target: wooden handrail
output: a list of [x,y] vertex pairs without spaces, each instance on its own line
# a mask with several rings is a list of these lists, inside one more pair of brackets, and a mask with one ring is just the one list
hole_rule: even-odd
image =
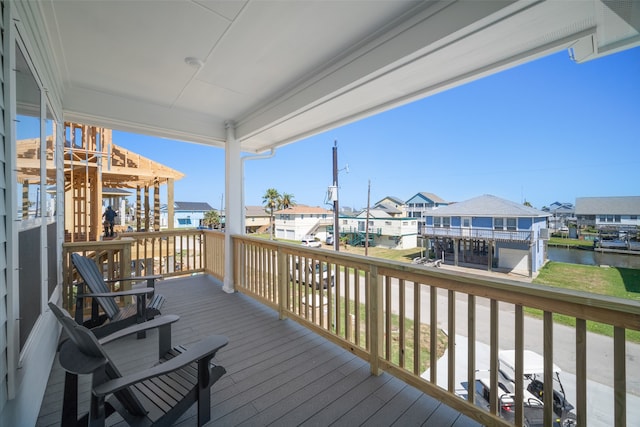
[[[551,383],[554,349],[554,315],[559,314],[574,317],[577,325],[575,335],[576,363],[570,370],[577,372],[575,404],[579,422],[585,419],[588,408],[586,396],[588,373],[586,367],[586,322],[597,322],[612,326],[615,332],[613,341],[615,378],[611,380],[616,426],[625,425],[627,384],[638,382],[637,373],[626,369],[625,330],[640,330],[640,302],[583,292],[473,274],[426,267],[322,249],[310,249],[299,245],[243,236],[233,236],[235,260],[234,281],[237,290],[279,310],[281,317],[288,317],[306,326],[370,362],[372,371],[385,370],[483,424],[494,425],[511,425],[498,415],[500,410],[497,394],[491,396],[489,412],[474,404],[476,372],[477,343],[484,339],[490,348],[487,363],[490,369],[492,389],[497,390],[500,341],[507,338],[500,328],[514,329],[508,344],[516,350],[516,373],[522,373],[522,355],[525,349],[525,309],[541,309],[543,345],[536,350],[544,355],[546,369],[544,375],[545,382]],[[438,341],[442,330],[445,336],[448,358],[445,386],[437,382]],[[335,274],[335,287],[317,286],[321,278],[299,268],[304,261]],[[523,425],[524,382],[521,374],[515,381],[515,425]],[[552,393],[544,395],[544,416],[549,425],[558,416],[553,412]],[[466,329],[468,340],[466,353],[461,353],[454,340],[458,329]],[[513,305],[513,321],[504,322],[500,306]],[[468,400],[459,396],[460,376],[466,379]],[[486,312],[489,336],[478,334]],[[422,349],[424,338],[428,341],[429,360],[423,360]],[[468,368],[457,373],[456,360],[466,360]],[[307,306],[307,301],[326,301],[311,306]],[[429,366],[431,375],[425,377],[425,363]],[[463,323],[455,319],[467,316]],[[352,331],[347,324],[356,324]]]

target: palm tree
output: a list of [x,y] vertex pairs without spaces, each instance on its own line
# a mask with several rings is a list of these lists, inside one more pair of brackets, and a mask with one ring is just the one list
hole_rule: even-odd
[[270,213],[270,240],[272,240],[274,235],[274,218],[273,211],[279,207],[281,202],[281,196],[277,190],[273,188],[268,188],[263,196],[263,203],[265,207],[265,211]]
[[218,226],[220,223],[220,217],[217,211],[213,210],[211,210],[204,213],[203,224],[207,226],[210,228]]
[[282,209],[287,209],[288,207],[295,206],[296,204],[294,200],[294,195],[292,194],[287,193],[283,193],[280,198],[280,206],[278,206]]

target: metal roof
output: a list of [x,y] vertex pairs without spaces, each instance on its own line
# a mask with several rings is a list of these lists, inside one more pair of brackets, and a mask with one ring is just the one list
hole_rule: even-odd
[[298,204],[298,205],[287,207],[289,208],[274,211],[274,214],[322,214],[333,215],[333,211],[317,206],[312,206],[302,205]]
[[591,215],[606,214],[629,215],[640,215],[640,196],[624,196],[622,197],[586,197],[576,198],[576,202],[575,211],[576,215]]
[[433,193],[425,192],[420,192],[408,199],[407,203],[409,202],[413,199],[417,197],[421,199],[426,200],[435,204],[449,204],[445,200],[438,196]]
[[245,206],[245,216],[248,217],[269,217],[270,213],[266,211],[265,206],[257,205],[251,205],[249,206]]
[[396,107],[558,51],[568,51],[577,63],[640,45],[640,1],[434,1],[430,0],[290,1],[263,0],[91,1],[12,0],[6,4],[16,11],[16,23],[28,38],[29,55],[49,83],[46,91],[54,106],[61,106],[65,120],[173,139],[224,147],[230,131],[244,152],[262,152]]
[[392,196],[387,196],[375,203],[375,205],[383,204],[386,200],[387,200],[396,204],[397,205],[404,205],[405,203],[406,202],[398,197]]
[[208,203],[204,202],[178,202],[174,202],[174,207],[175,211],[201,211],[205,212],[215,210],[215,209],[211,207]]
[[432,216],[465,216],[498,217],[547,217],[551,216],[549,213],[514,202],[491,195],[483,195],[468,200],[440,207],[434,210]]

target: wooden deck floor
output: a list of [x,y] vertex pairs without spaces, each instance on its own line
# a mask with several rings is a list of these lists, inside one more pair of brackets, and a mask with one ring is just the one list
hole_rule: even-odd
[[[230,294],[223,292],[219,282],[208,276],[193,277],[161,281],[157,290],[168,298],[162,313],[178,314],[182,317],[173,327],[173,344],[187,344],[209,334],[227,335],[230,344],[219,352],[215,360],[228,372],[212,388],[210,426],[296,426],[367,426],[479,426],[475,422],[388,374],[372,376],[367,363],[291,320],[279,320],[275,311],[240,293]],[[150,364],[157,355],[157,334],[152,331],[144,341],[132,338],[109,344],[108,352],[125,373]],[[37,426],[57,426],[60,421],[64,374],[56,360],[52,369]],[[80,384],[82,409],[88,406],[88,378],[82,378]],[[176,424],[182,426],[195,425],[195,406]]]

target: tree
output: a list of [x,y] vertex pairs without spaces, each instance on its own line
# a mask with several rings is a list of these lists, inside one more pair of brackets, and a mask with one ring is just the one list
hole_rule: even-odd
[[278,206],[282,209],[287,209],[288,207],[295,206],[296,204],[294,200],[294,195],[292,194],[287,193],[283,193],[280,198],[280,206]]
[[270,238],[272,241],[274,234],[274,218],[273,211],[279,207],[281,202],[281,195],[277,190],[273,188],[268,188],[263,196],[263,203],[265,207],[266,212],[270,213]]
[[532,204],[528,201],[525,200],[523,204],[523,205],[528,207],[532,207]]
[[213,210],[212,210],[205,212],[203,220],[204,225],[208,226],[209,228],[216,227],[220,224],[220,217],[217,211]]

